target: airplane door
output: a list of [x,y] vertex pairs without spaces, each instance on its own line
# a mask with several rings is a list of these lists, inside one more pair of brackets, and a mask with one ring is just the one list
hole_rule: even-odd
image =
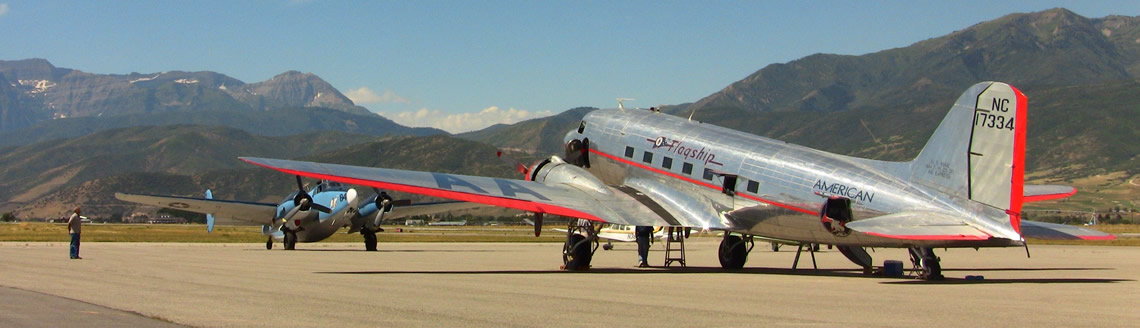
[[736,210],[739,209],[736,204],[736,188],[738,180],[738,176],[733,174],[717,174],[721,179],[721,187],[722,185],[721,193],[724,195],[725,203],[729,205],[732,210]]
[[738,175],[723,174],[721,176],[723,181],[722,184],[722,193],[731,197],[734,197],[736,193],[735,191],[738,178]]

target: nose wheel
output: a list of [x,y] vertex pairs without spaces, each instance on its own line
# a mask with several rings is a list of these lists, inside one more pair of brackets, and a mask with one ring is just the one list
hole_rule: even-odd
[[266,248],[267,250],[271,250],[273,247],[273,237],[268,237],[266,244]]

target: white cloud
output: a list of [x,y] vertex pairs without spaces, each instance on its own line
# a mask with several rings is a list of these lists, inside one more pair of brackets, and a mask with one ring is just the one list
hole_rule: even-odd
[[350,89],[346,92],[344,94],[357,105],[379,103],[411,103],[408,99],[400,96],[389,90],[385,90],[382,94],[379,95],[375,92],[367,87],[362,86],[362,87],[354,89]]
[[496,124],[512,124],[525,120],[553,115],[553,111],[547,110],[534,112],[512,108],[505,110],[493,105],[476,113],[468,113],[446,114],[436,109],[422,108],[416,111],[389,113],[383,113],[384,116],[402,125],[416,127],[435,127],[453,133],[467,132],[484,128]]
[[7,3],[0,3],[0,16],[2,16],[8,13],[9,11],[9,7]]

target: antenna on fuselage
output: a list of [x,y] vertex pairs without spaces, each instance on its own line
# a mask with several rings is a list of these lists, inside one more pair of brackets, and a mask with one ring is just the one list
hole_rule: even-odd
[[690,117],[689,115],[688,119],[691,123],[692,119],[693,115],[694,115],[697,108],[694,107],[690,114]]
[[619,109],[623,111],[624,111],[624,108],[623,101],[629,100],[631,101],[636,99],[628,98],[617,98],[617,100],[619,104]]

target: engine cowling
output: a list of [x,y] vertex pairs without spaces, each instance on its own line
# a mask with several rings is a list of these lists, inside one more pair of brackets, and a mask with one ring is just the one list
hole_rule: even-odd
[[561,184],[573,186],[579,189],[608,194],[609,190],[605,184],[584,169],[566,162],[557,156],[552,156],[550,159],[544,160],[532,166],[528,177],[530,180],[550,185]]

